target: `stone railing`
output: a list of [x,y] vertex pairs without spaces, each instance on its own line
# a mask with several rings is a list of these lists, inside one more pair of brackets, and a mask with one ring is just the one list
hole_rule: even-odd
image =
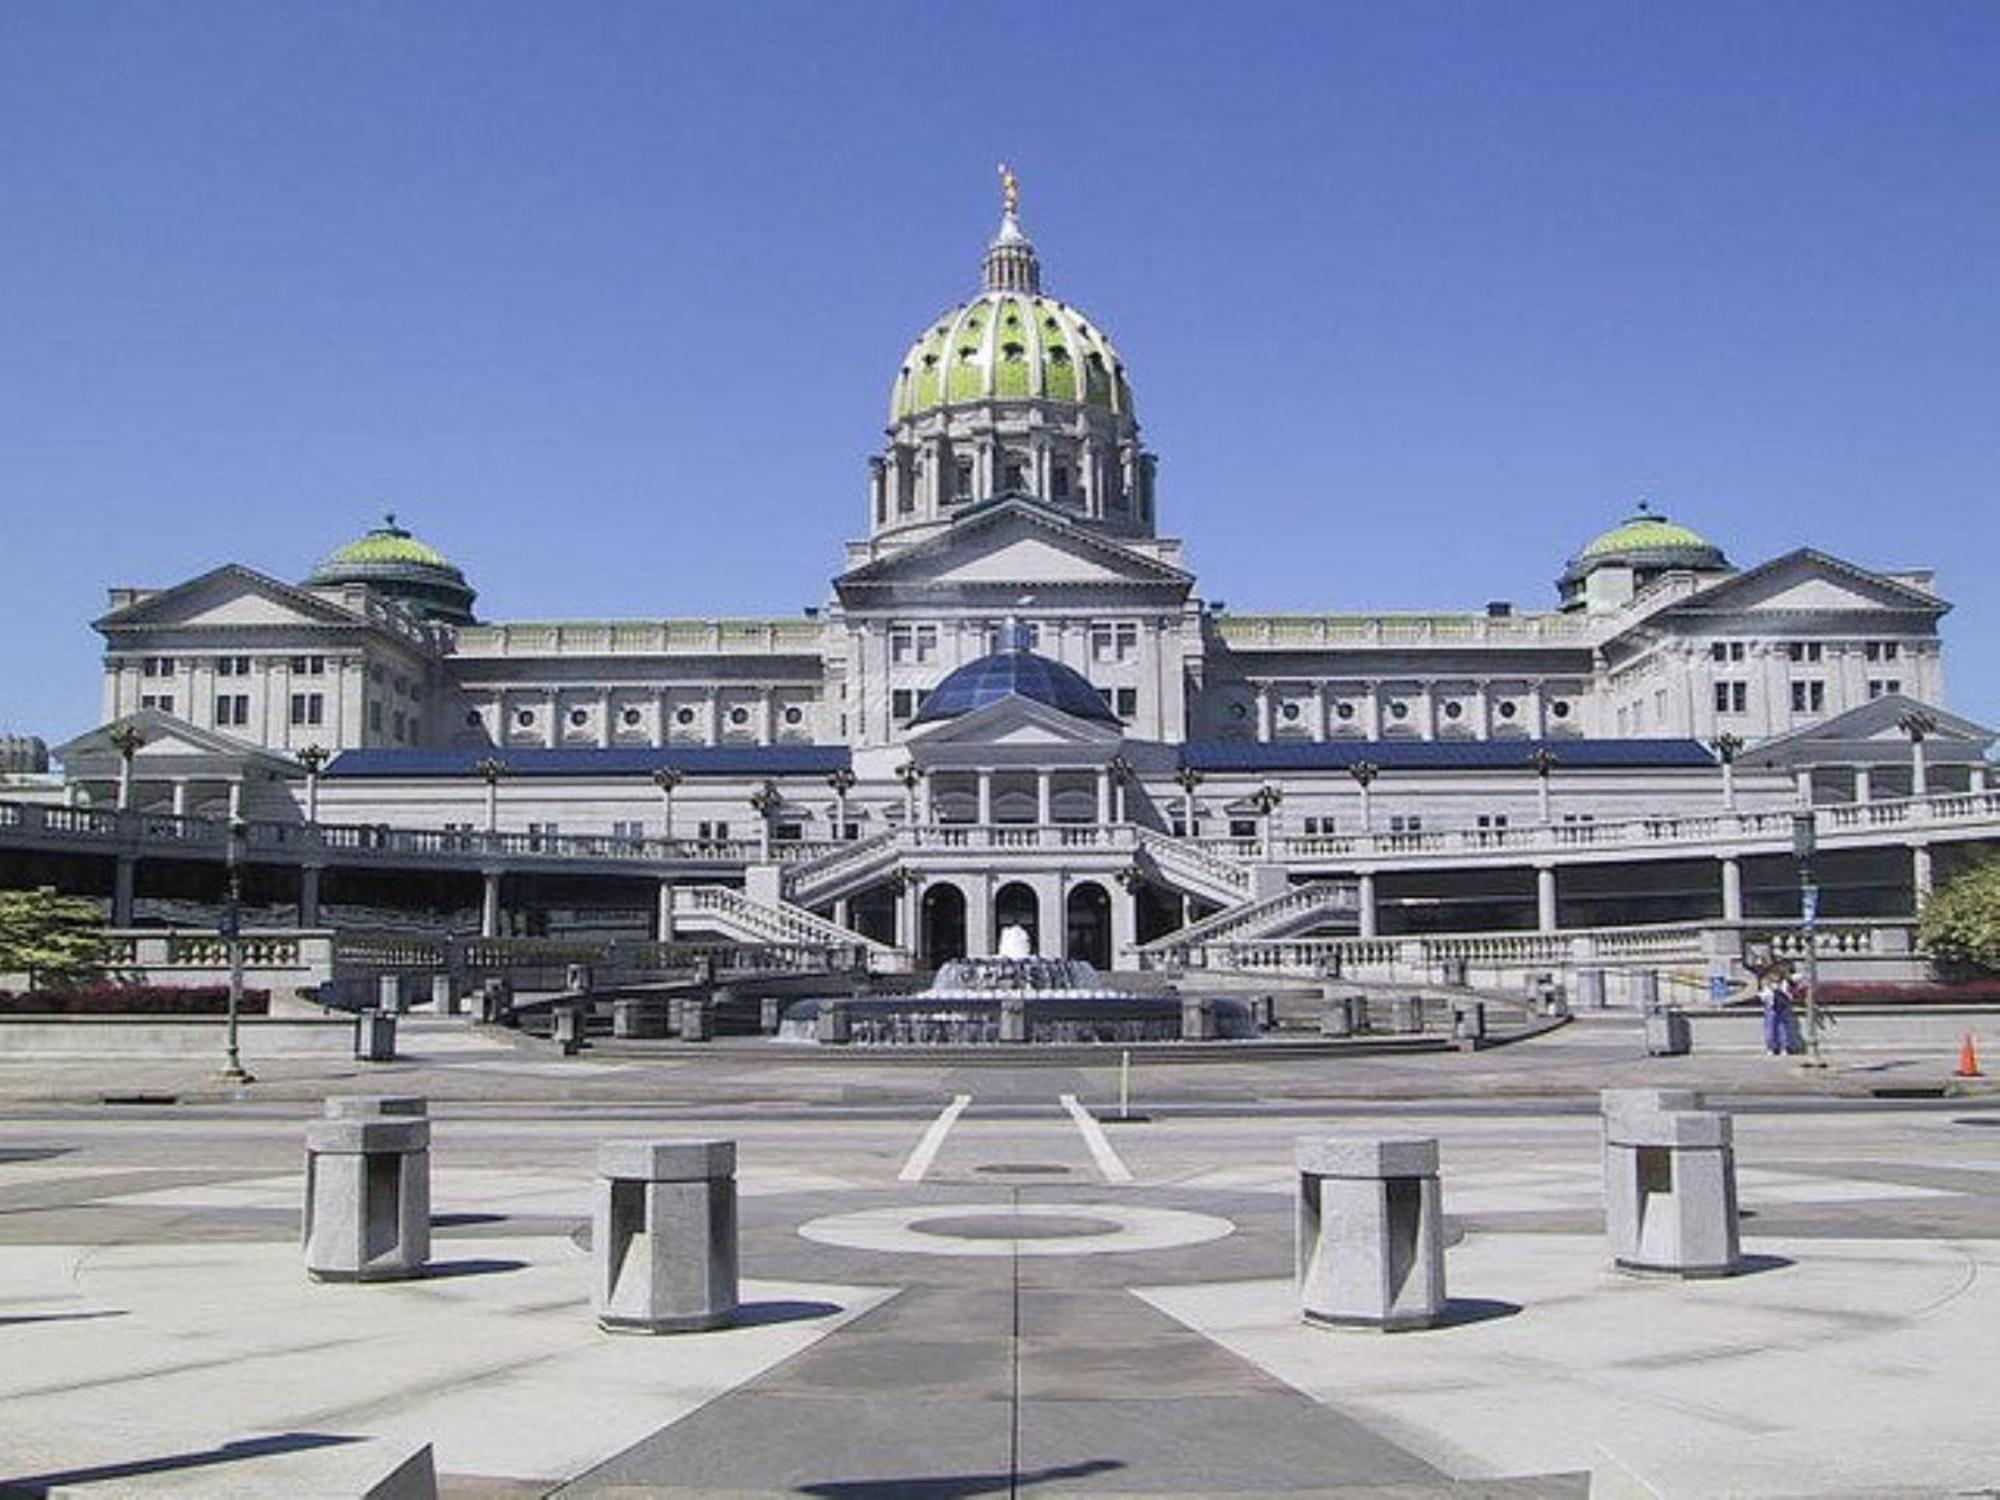
[[718,918],[723,927],[745,941],[788,943],[825,948],[864,951],[873,956],[886,957],[895,951],[802,909],[756,902],[733,888],[714,885],[691,885],[676,889],[676,921],[684,914],[706,914]]
[[1216,888],[1240,900],[1252,889],[1252,874],[1237,857],[1221,854],[1196,842],[1148,829],[1137,829],[1136,834],[1137,847],[1165,871],[1178,876],[1185,883]]
[[1352,882],[1318,881],[1288,888],[1272,896],[1221,912],[1164,936],[1136,950],[1142,958],[1174,965],[1202,965],[1195,951],[1217,942],[1238,943],[1260,938],[1287,924],[1299,925],[1333,914],[1359,915],[1359,893]]

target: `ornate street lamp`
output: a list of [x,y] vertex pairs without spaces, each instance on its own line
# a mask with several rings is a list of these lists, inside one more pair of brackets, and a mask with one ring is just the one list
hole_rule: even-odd
[[1360,760],[1349,765],[1348,772],[1359,788],[1361,811],[1361,824],[1363,833],[1372,833],[1371,787],[1380,774],[1381,768],[1377,763],[1367,760]]
[[318,797],[320,773],[330,758],[330,752],[321,745],[311,744],[298,751],[295,758],[305,768],[307,775],[307,795],[306,820],[308,824],[316,824],[318,819]]
[[498,796],[498,783],[508,772],[507,764],[497,756],[487,756],[476,762],[472,767],[473,772],[486,782],[486,831],[490,834],[497,832]]
[[1134,775],[1136,768],[1128,758],[1120,753],[1111,757],[1106,764],[1106,769],[1111,779],[1115,798],[1114,821],[1120,823],[1127,821],[1126,798],[1126,786],[1128,779]]
[[774,782],[767,779],[747,797],[748,804],[758,816],[760,833],[759,840],[760,860],[768,863],[770,855],[772,817],[782,805],[782,794]]
[[117,807],[121,812],[130,808],[133,794],[133,762],[136,752],[146,742],[143,733],[129,721],[121,721],[112,727],[107,736],[109,743],[120,754],[121,762],[117,801]]
[[1129,893],[1136,895],[1146,882],[1145,872],[1137,863],[1125,865],[1114,872],[1114,877],[1121,887]]
[[1181,766],[1174,774],[1173,779],[1183,792],[1183,812],[1184,836],[1190,838],[1197,837],[1195,792],[1205,779],[1204,773],[1195,767]]
[[916,826],[916,790],[925,775],[923,768],[912,760],[897,767],[894,774],[905,790],[905,826],[912,827]]
[[652,771],[652,780],[662,794],[663,812],[663,839],[670,841],[674,838],[673,821],[673,792],[683,781],[684,775],[679,769],[670,765],[663,765]]
[[1272,858],[1273,828],[1275,811],[1285,798],[1282,789],[1267,781],[1250,794],[1249,801],[1262,818],[1262,859],[1268,864]]
[[1922,710],[1905,713],[1897,721],[1897,727],[1910,738],[1912,757],[1911,780],[1911,795],[1915,797],[1928,795],[1926,756],[1923,743],[1939,728],[1939,721],[1933,714]]
[[1539,821],[1546,826],[1551,820],[1550,777],[1552,772],[1560,763],[1560,757],[1546,746],[1537,746],[1528,757],[1528,764],[1536,775],[1538,788]]
[[226,1063],[221,1075],[223,1081],[240,1084],[254,1081],[241,1064],[239,1048],[239,1020],[244,988],[244,958],[241,935],[241,857],[249,826],[241,817],[233,816],[228,821],[225,849],[226,873],[226,894],[219,932],[228,947],[229,973],[226,1018]]
[[828,773],[826,780],[836,799],[836,808],[834,837],[837,842],[847,838],[848,819],[847,812],[847,797],[859,780],[850,768],[842,767]]
[[1820,1031],[1817,993],[1819,974],[1816,934],[1819,894],[1814,875],[1813,862],[1816,851],[1816,814],[1809,809],[1793,814],[1793,847],[1799,870],[1802,926],[1807,965],[1806,1024],[1807,1066],[1817,1068],[1825,1066],[1820,1050]]
[[1723,732],[1710,741],[1710,746],[1721,767],[1724,811],[1735,811],[1734,764],[1745,743],[1742,737],[1730,732]]

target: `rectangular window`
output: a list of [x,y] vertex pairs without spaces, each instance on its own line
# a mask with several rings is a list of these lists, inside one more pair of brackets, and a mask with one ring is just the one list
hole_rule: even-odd
[[1389,832],[1394,833],[1417,833],[1422,831],[1422,815],[1406,814],[1396,814],[1389,817]]
[[891,626],[890,635],[890,658],[893,663],[907,663],[915,660],[915,629],[908,625]]
[[915,637],[915,646],[916,660],[920,663],[928,662],[936,658],[938,646],[938,631],[936,625],[921,625],[916,628]]
[[1114,659],[1115,641],[1113,627],[1109,624],[1096,624],[1091,627],[1091,645],[1093,661],[1108,662]]
[[614,820],[612,827],[612,837],[618,841],[637,844],[645,838],[645,826],[642,820]]
[[1067,499],[1070,493],[1070,469],[1065,465],[1057,464],[1052,471],[1052,497],[1058,499]]
[[1589,824],[1594,822],[1594,814],[1588,813],[1572,813],[1562,814],[1561,822],[1567,825]]
[[953,498],[962,501],[971,499],[973,494],[973,463],[968,459],[959,459],[954,466]]
[[371,731],[378,734],[382,732],[383,722],[382,705],[378,702],[370,702],[368,706],[368,724]]
[[1258,831],[1255,819],[1244,819],[1232,818],[1229,822],[1229,837],[1236,839],[1256,838]]
[[1868,697],[1874,699],[1893,694],[1902,693],[1902,685],[1900,679],[1871,679],[1868,683]]
[[317,726],[323,724],[324,708],[324,696],[320,693],[293,693],[290,700],[290,723],[295,726]]
[[1796,663],[1816,663],[1822,661],[1822,644],[1818,642],[1793,642],[1788,645],[1788,655],[1790,660]]
[[1743,713],[1747,711],[1747,683],[1740,681],[1718,681],[1713,684],[1715,712],[1720,713]]
[[155,709],[161,712],[170,714],[174,712],[175,697],[171,694],[148,694],[142,696],[140,702],[141,707]]
[[141,668],[143,677],[171,677],[175,670],[175,660],[171,657],[150,657],[143,659]]
[[913,717],[916,710],[915,693],[911,689],[899,688],[892,691],[891,711],[893,720],[898,723],[906,722]]
[[221,694],[215,698],[215,723],[217,727],[247,726],[249,722],[249,696],[241,694]]
[[697,826],[697,837],[703,841],[723,841],[729,839],[729,824],[725,821],[715,821],[701,820]]
[[1114,712],[1120,719],[1128,722],[1137,716],[1137,688],[1121,687],[1115,690]]
[[1481,830],[1494,831],[1506,829],[1509,824],[1509,816],[1504,814],[1482,814],[1477,816],[1477,827]]
[[1718,641],[1710,643],[1710,660],[1717,662],[1742,662],[1745,658],[1745,643],[1738,641]]
[[1824,711],[1825,701],[1825,682],[1820,680],[1796,680],[1791,685],[1792,710],[1796,713],[1819,713]]
[[405,713],[401,710],[396,710],[393,715],[392,732],[395,739],[400,742],[406,737],[407,721]]

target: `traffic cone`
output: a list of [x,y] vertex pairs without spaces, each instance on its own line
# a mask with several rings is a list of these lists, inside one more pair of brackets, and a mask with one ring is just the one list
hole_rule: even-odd
[[1961,1046],[1955,1076],[1969,1078],[1981,1076],[1973,1034],[1969,1031],[1964,1034]]

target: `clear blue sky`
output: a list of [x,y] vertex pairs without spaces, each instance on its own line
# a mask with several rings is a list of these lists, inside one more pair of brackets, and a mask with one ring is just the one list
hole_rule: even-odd
[[1160,468],[1163,525],[1186,538],[1205,594],[1240,609],[1476,606],[1494,597],[1546,604],[1564,557],[1644,495],[1748,563],[1808,543],[1871,566],[1933,565],[1956,608],[1946,621],[1952,706],[2000,722],[2000,193],[2000,4],[1212,5],[155,3],[11,0],[0,29],[0,728],[65,737],[96,720],[99,640],[88,627],[112,583],[168,584],[232,558],[289,579],[390,506],[468,569],[492,617],[790,612],[823,599],[841,539],[864,528],[864,472],[902,349],[927,318],[970,291],[996,211],[993,163],[1014,161],[1050,289],[1090,310],[1121,344]]

